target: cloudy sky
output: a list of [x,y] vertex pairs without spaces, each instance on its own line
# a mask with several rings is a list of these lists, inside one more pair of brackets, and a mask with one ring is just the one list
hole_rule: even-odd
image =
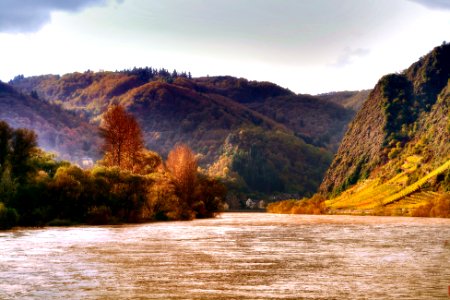
[[77,71],[94,70],[112,70],[148,66],[189,71],[195,76],[231,75],[256,80],[271,81],[299,93],[321,93],[330,91],[372,88],[382,75],[402,70],[445,40],[450,42],[450,0],[64,0],[0,0],[0,80],[7,81],[16,75],[61,74]]

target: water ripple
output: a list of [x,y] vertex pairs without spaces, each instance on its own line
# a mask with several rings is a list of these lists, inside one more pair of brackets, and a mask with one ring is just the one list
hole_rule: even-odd
[[227,213],[216,219],[136,225],[29,229],[0,232],[0,299],[251,299],[448,299],[448,287],[450,283],[450,220],[413,218],[337,216],[293,216],[264,214]]

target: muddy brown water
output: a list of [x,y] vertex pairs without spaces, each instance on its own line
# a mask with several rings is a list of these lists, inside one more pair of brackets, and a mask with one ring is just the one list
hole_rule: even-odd
[[0,299],[449,299],[450,273],[450,219],[440,219],[385,217],[335,216],[281,215],[258,213],[226,213],[216,219],[117,226],[47,228],[35,229],[24,228],[0,232]]

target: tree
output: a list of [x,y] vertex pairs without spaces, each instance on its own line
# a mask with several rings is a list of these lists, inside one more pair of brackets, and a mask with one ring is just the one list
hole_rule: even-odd
[[32,90],[30,94],[31,97],[35,99],[39,100],[39,96],[36,90]]
[[166,164],[167,169],[171,173],[172,179],[176,187],[177,194],[188,207],[192,209],[194,194],[197,183],[197,159],[194,153],[187,145],[182,144],[180,145],[176,145],[174,149],[170,151]]
[[0,174],[3,169],[4,169],[4,165],[6,161],[8,155],[10,151],[10,140],[12,136],[12,130],[6,122],[2,121],[0,121]]
[[101,136],[104,138],[103,152],[104,150],[104,163],[108,166],[117,166],[122,169],[133,171],[133,169],[139,161],[139,157],[144,148],[144,144],[141,130],[136,120],[131,114],[127,113],[123,107],[119,105],[112,105],[103,116],[103,120],[100,129]]
[[6,208],[2,202],[0,202],[0,230],[5,229],[9,229],[13,227],[17,224],[19,217],[16,210],[12,208]]
[[18,185],[15,181],[11,176],[10,168],[4,168],[3,173],[0,172],[0,200],[6,204],[7,205],[11,202],[15,195],[17,190]]
[[175,190],[176,188],[173,182],[168,178],[162,174],[158,174],[154,183],[150,185],[147,196],[147,200],[145,204],[145,213],[148,218],[152,218],[158,220],[177,220],[183,218],[183,210],[185,207],[180,206],[180,198],[176,195]]
[[223,211],[224,207],[225,200],[227,192],[225,185],[218,180],[204,176],[201,176],[198,183],[196,193],[196,201],[194,204],[194,209],[196,212],[196,218],[207,218],[216,216],[218,212]]
[[23,179],[31,168],[29,161],[33,153],[37,148],[37,136],[32,130],[24,129],[15,129],[12,135],[11,144],[10,162],[12,167],[12,175],[19,178],[19,180]]
[[159,154],[155,152],[145,149],[143,149],[140,153],[139,160],[138,164],[134,166],[133,172],[139,174],[143,175],[147,175],[152,173],[155,172],[162,163],[162,160]]

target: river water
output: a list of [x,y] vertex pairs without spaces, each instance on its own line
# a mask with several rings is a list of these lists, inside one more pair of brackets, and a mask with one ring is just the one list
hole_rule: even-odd
[[226,213],[216,219],[116,226],[21,229],[0,232],[0,299],[449,299],[450,273],[450,219],[436,219],[381,217],[284,215],[253,213]]

